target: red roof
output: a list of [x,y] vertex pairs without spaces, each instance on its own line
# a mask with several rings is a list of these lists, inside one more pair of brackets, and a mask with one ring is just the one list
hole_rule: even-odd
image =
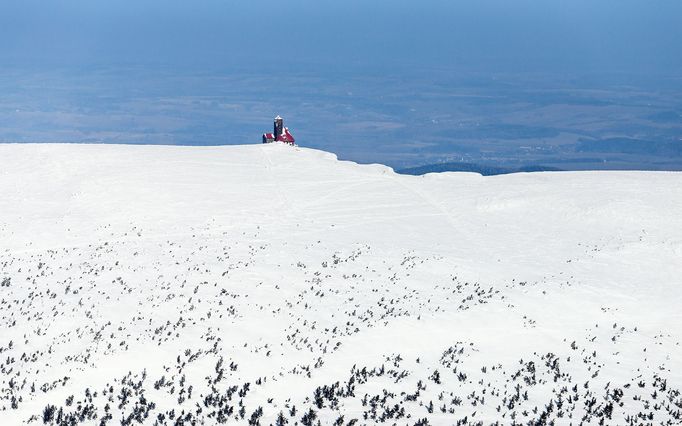
[[288,128],[285,127],[282,134],[277,138],[277,141],[282,142],[291,143],[292,145],[295,141],[293,135],[289,132]]
[[264,138],[269,139],[274,139],[274,134],[272,133],[264,133],[263,136]]

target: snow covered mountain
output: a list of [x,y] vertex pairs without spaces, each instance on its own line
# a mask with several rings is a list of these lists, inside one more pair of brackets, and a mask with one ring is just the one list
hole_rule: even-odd
[[682,413],[682,174],[645,172],[575,172],[519,174],[488,177],[463,172],[403,177],[385,166],[339,162],[333,154],[270,143],[264,146],[182,147],[90,145],[0,145],[0,424],[345,424],[593,424],[681,424]]

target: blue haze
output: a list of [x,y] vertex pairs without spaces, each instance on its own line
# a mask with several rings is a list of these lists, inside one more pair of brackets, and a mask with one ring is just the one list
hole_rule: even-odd
[[[0,141],[16,142],[41,141],[208,144],[257,142],[260,131],[269,129],[274,113],[285,115],[302,144],[338,152],[344,158],[402,166],[455,160],[505,164],[569,162],[568,168],[604,167],[606,158],[619,168],[680,168],[675,141],[682,137],[678,96],[682,83],[682,2],[671,0],[571,0],[483,0],[466,2],[453,0],[241,1],[218,0],[184,1],[1,0],[0,5]],[[618,139],[652,142],[651,149],[620,153],[612,144]],[[585,127],[584,115],[599,117],[599,128]],[[610,142],[607,150],[600,149],[602,139]]]

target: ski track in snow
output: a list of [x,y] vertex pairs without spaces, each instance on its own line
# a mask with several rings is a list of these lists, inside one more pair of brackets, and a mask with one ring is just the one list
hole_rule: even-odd
[[554,424],[680,424],[682,420],[682,173],[590,172],[535,173],[488,177],[467,173],[401,177],[387,167],[338,161],[333,154],[271,143],[267,146],[185,147],[91,145],[0,145],[0,323],[0,424],[246,424],[355,425]]

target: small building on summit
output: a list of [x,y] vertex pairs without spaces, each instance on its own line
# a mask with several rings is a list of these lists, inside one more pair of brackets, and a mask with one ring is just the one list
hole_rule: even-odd
[[287,127],[284,127],[284,123],[283,118],[278,115],[274,120],[274,133],[264,133],[262,136],[262,142],[264,143],[281,142],[293,145],[295,144],[295,140],[293,136]]

